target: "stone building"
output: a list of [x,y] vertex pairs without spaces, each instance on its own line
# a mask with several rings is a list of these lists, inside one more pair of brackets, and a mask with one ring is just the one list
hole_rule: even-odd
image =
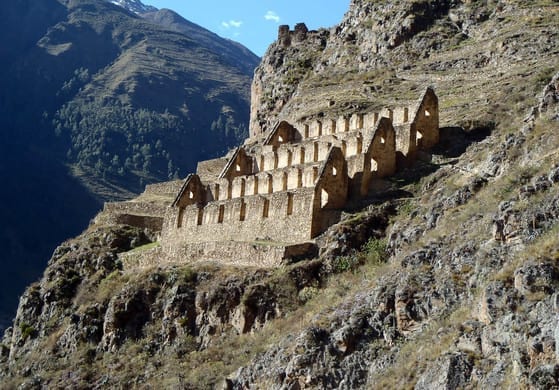
[[294,30],[290,30],[289,25],[280,25],[278,29],[278,41],[283,47],[287,47],[293,44],[298,44],[305,41],[306,37],[307,37],[308,29],[304,23],[296,23]]
[[[357,112],[339,117],[324,115],[321,119],[301,120],[293,124],[282,120],[269,132],[253,136],[250,141],[220,158],[199,162],[196,173],[191,174],[182,182],[171,182],[148,186],[143,194],[132,202],[107,203],[101,217],[116,223],[123,223],[149,228],[160,232],[162,258],[180,261],[210,260],[248,265],[273,266],[314,254],[317,250],[312,240],[340,220],[342,211],[349,202],[363,198],[375,191],[375,183],[414,162],[418,153],[429,149],[439,141],[438,99],[434,91],[428,87],[418,101],[410,106],[385,108],[377,112],[361,113]],[[169,198],[169,193],[175,198],[172,204],[156,201]]]
[[312,247],[312,240],[340,219],[341,213],[349,200],[367,196],[374,181],[394,174],[398,168],[411,164],[420,150],[427,150],[436,144],[439,136],[438,101],[433,89],[428,88],[416,104],[369,113],[356,113],[346,116],[294,123],[280,122],[267,134],[263,134],[249,146],[241,146],[222,158],[200,162],[196,173],[188,176],[164,217],[161,234],[162,249],[171,255],[192,260],[229,258],[241,263],[265,265],[276,265],[287,258],[301,256]]

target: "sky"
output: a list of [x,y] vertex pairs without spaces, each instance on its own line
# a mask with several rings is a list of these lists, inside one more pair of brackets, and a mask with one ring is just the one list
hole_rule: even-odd
[[186,19],[199,25],[225,38],[231,39],[241,43],[259,56],[263,55],[270,44],[277,39],[278,25],[289,24],[292,30],[296,23],[304,22],[310,30],[326,27],[327,28],[339,23],[348,9],[350,0],[142,0],[143,3],[159,8],[168,8],[178,13]]

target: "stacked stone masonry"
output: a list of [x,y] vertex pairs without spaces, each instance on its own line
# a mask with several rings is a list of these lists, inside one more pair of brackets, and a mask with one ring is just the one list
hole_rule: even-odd
[[[184,181],[172,205],[165,210],[161,226],[161,249],[171,256],[195,260],[219,257],[219,246],[224,248],[223,256],[230,256],[236,242],[240,249],[253,242],[255,246],[269,245],[289,247],[310,241],[340,219],[341,213],[348,201],[368,196],[374,181],[394,174],[398,169],[412,164],[418,151],[425,151],[438,143],[439,131],[438,100],[433,90],[429,87],[415,104],[371,113],[354,113],[340,117],[298,121],[293,124],[281,120],[268,134],[253,135],[251,141],[222,158],[200,162],[196,173],[188,176]],[[133,214],[127,205],[126,220]],[[244,262],[250,264],[248,257]]]
[[414,106],[389,109],[366,114],[358,113],[342,117],[299,122],[293,125],[285,121],[280,122],[270,133],[261,135],[260,140],[249,147],[239,147],[226,158],[199,163],[199,171],[187,178],[166,216],[162,233],[162,246],[170,250],[174,247],[212,241],[237,242],[266,241],[277,243],[294,244],[311,240],[339,220],[341,212],[349,199],[368,196],[371,182],[394,174],[398,168],[412,163],[418,150],[426,150],[438,143],[438,100],[433,90],[429,88]]

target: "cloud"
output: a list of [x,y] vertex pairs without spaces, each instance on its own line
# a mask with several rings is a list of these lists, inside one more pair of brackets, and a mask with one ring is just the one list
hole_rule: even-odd
[[279,23],[280,21],[280,17],[273,11],[268,11],[264,16],[265,19],[268,20],[275,21],[273,22]]
[[221,24],[221,26],[227,29],[232,28],[239,28],[241,27],[243,23],[242,21],[231,20],[229,21],[223,21]]

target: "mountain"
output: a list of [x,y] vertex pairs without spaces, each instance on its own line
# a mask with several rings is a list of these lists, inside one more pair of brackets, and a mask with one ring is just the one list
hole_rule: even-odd
[[112,3],[120,6],[128,10],[137,14],[142,14],[148,12],[156,12],[157,8],[143,4],[140,0],[107,0]]
[[199,159],[217,156],[243,140],[248,131],[250,81],[259,59],[247,49],[187,21],[171,11],[142,7],[140,2],[118,3],[137,12],[148,12],[144,18],[120,6],[101,0],[44,1],[36,2],[22,0],[7,3],[0,8],[0,31],[6,40],[0,48],[0,171],[5,185],[0,193],[0,218],[5,222],[0,229],[0,241],[5,245],[1,260],[5,272],[0,277],[0,318],[13,315],[17,296],[29,282],[38,277],[52,251],[59,242],[80,232],[106,200],[129,198],[142,191],[147,183],[181,177],[194,169]]
[[251,135],[258,138],[282,118],[295,123],[300,119],[357,114],[413,98],[428,85],[439,95],[440,143],[416,163],[389,180],[368,203],[345,210],[344,218],[317,239],[319,256],[275,269],[237,266],[214,263],[169,264],[157,256],[157,237],[143,229],[107,223],[101,214],[84,233],[58,246],[40,281],[28,287],[20,301],[16,318],[4,335],[0,349],[0,381],[5,388],[81,387],[271,389],[292,388],[386,389],[511,388],[553,389],[559,386],[557,319],[559,288],[559,167],[557,149],[559,142],[559,5],[554,1],[513,1],[425,0],[385,1],[353,0],[341,24],[328,30],[308,31],[300,25],[271,45],[255,73],[252,89]]

